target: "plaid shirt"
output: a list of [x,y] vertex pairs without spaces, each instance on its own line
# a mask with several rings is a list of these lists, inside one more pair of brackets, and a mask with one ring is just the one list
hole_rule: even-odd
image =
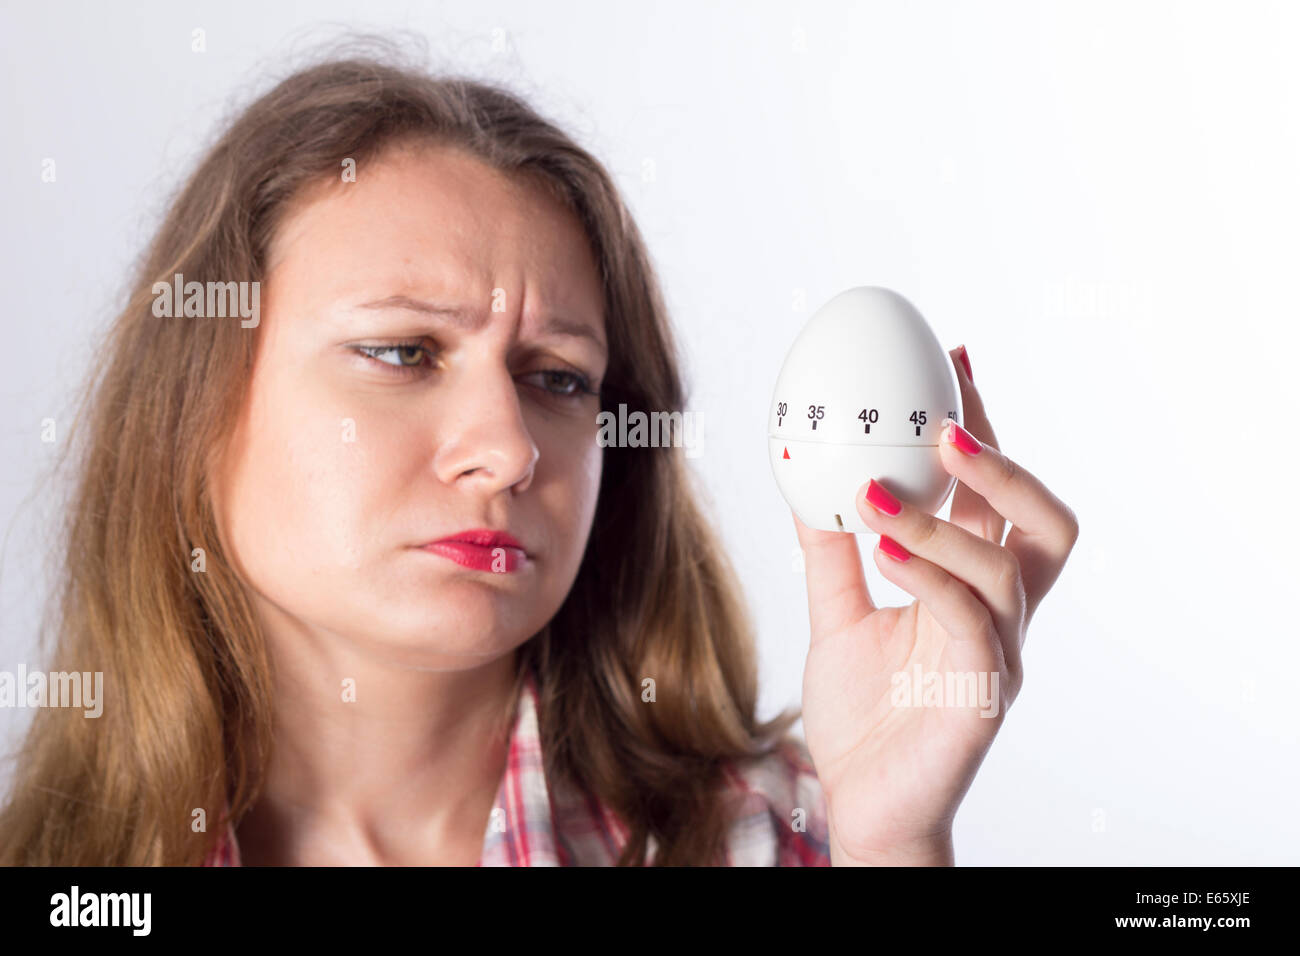
[[[531,674],[524,682],[511,735],[506,768],[485,835],[479,866],[613,866],[630,832],[622,821],[596,798],[564,783],[548,780],[544,773],[536,708],[537,692]],[[726,864],[732,866],[831,866],[824,794],[802,742],[798,748],[752,762],[743,770],[726,767],[728,785],[742,798],[726,844]],[[202,866],[240,866],[240,856],[233,827],[229,828]],[[653,862],[654,838],[650,837],[647,858]]]

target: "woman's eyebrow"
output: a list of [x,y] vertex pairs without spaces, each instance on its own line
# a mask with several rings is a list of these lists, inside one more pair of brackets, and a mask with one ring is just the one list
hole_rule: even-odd
[[[481,310],[468,307],[440,304],[401,295],[393,295],[374,301],[360,304],[357,308],[372,310],[403,310],[438,316],[448,321],[453,327],[465,331],[478,331],[488,320],[489,314]],[[543,333],[588,339],[598,346],[603,354],[607,354],[607,347],[602,337],[587,323],[558,316],[552,316],[540,327]]]

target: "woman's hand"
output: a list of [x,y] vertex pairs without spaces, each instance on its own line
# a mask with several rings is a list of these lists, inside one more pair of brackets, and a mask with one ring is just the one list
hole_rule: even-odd
[[[961,360],[961,348],[951,352],[961,386],[967,427],[978,443],[946,428],[939,449],[944,468],[958,479],[949,522],[905,505],[892,517],[871,503],[889,505],[868,482],[860,491],[857,509],[868,527],[901,546],[902,562],[877,546],[872,556],[884,577],[918,599],[905,608],[877,608],[867,590],[855,535],[811,529],[793,517],[805,561],[812,635],[803,683],[803,718],[807,746],[827,798],[833,865],[952,863],[951,826],[955,813],[1022,683],[1021,650],[1031,616],[1061,571],[1079,534],[1076,515],[1035,477],[1000,453],[980,398]],[[1005,545],[1000,544],[1007,520],[1012,526]],[[959,689],[975,692],[963,698],[953,692]]]

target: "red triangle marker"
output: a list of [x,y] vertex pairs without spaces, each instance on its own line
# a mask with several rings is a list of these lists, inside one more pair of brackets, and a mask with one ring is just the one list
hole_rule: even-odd
[[787,446],[784,450],[783,459],[789,459],[790,457],[788,452],[788,448]]

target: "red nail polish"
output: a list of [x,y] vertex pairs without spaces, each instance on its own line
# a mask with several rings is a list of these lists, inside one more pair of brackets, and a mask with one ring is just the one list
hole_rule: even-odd
[[879,543],[880,550],[893,559],[900,562],[904,562],[910,559],[911,556],[909,552],[891,538],[885,535],[881,535]]
[[880,484],[875,479],[871,479],[866,494],[866,501],[880,511],[890,516],[896,516],[901,510],[901,503]]
[[959,425],[954,422],[949,425],[949,442],[968,456],[975,456],[982,451],[983,446],[976,438]]
[[971,369],[971,365],[966,348],[963,343],[959,348],[958,356],[966,372],[969,379],[973,382],[973,373]]

